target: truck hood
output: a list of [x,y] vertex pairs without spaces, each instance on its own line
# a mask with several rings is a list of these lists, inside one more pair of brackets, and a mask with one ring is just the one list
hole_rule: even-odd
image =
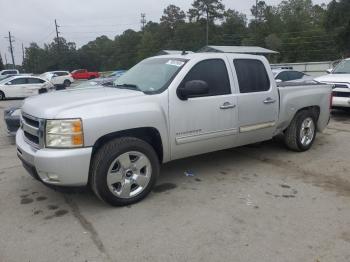
[[350,83],[350,74],[329,74],[317,78],[314,80],[321,82],[338,83]]
[[131,90],[96,86],[98,87],[79,89],[75,89],[53,92],[32,97],[25,99],[24,103],[22,107],[22,112],[40,118],[48,119],[56,117],[60,112],[71,109],[86,106],[90,104],[95,104],[102,103],[112,100],[120,100],[133,97],[144,96],[142,92]]

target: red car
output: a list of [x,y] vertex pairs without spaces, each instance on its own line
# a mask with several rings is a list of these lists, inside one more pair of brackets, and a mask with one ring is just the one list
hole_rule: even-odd
[[100,76],[99,72],[89,72],[88,70],[84,69],[78,69],[80,70],[75,70],[71,72],[72,77],[75,79],[90,79],[99,78]]

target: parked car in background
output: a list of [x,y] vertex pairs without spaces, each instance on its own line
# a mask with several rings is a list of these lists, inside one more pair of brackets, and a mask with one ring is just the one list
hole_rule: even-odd
[[62,88],[66,88],[70,86],[74,81],[74,79],[71,74],[67,71],[50,71],[40,75],[40,77],[49,81],[57,88],[59,89]]
[[325,129],[330,119],[331,86],[322,84],[310,85],[301,84],[297,86],[278,88],[266,57],[260,56],[219,53],[195,53],[197,54],[159,56],[143,60],[114,82],[114,86],[109,88],[97,88],[75,89],[33,97],[25,100],[22,109],[22,124],[16,135],[17,153],[27,171],[34,177],[46,184],[57,186],[82,186],[89,185],[98,197],[112,205],[130,205],[144,198],[152,190],[160,171],[160,164],[182,158],[268,140],[278,135],[283,135],[286,146],[290,149],[299,152],[309,150],[315,141],[316,133]]
[[293,70],[285,69],[273,69],[272,71],[276,81],[279,82],[284,82],[297,80],[301,79],[302,80],[313,80],[313,78],[305,73]]
[[15,106],[17,107],[11,107],[4,110],[4,119],[6,124],[7,130],[9,135],[14,136],[19,128],[20,126],[21,107],[19,106]]
[[14,69],[8,69],[6,70],[1,70],[0,72],[0,76],[3,75],[15,75],[19,74],[19,71]]
[[99,78],[100,76],[99,72],[89,72],[88,70],[84,69],[78,69],[80,70],[75,70],[71,72],[72,77],[77,80],[80,79],[92,79]]
[[350,58],[340,61],[333,69],[327,70],[328,74],[314,79],[319,82],[333,85],[333,108],[344,109],[350,111]]
[[9,78],[0,81],[0,100],[7,98],[22,98],[47,92],[54,87],[50,82],[39,77],[29,76],[24,76],[18,75],[20,76],[13,76]]
[[126,72],[128,71],[124,70],[118,70],[116,71],[115,71],[106,76],[106,78],[111,78],[113,77],[117,78],[121,76]]
[[109,87],[113,86],[113,82],[119,77],[109,77],[105,78],[100,78],[94,79],[87,81],[82,82],[82,83],[75,87],[76,88],[86,88],[100,86]]
[[0,71],[0,81],[4,79],[8,78],[12,76],[18,75],[19,73],[19,71],[18,70],[14,70],[10,69],[12,70],[4,70]]

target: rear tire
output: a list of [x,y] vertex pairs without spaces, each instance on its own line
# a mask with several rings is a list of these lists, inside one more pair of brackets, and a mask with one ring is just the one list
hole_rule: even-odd
[[298,152],[303,152],[309,150],[312,146],[316,137],[316,117],[312,112],[304,110],[297,113],[293,119],[289,126],[285,132],[284,137],[285,145],[291,150]]
[[0,101],[5,99],[6,98],[4,93],[1,91],[0,92]]
[[66,88],[69,87],[71,85],[71,81],[69,80],[64,80],[63,84],[65,88],[66,86]]
[[151,191],[159,174],[160,165],[158,157],[152,146],[144,141],[133,137],[127,137],[123,138],[118,138],[111,141],[102,146],[97,152],[92,160],[92,164],[90,182],[91,187],[94,193],[102,200],[113,206],[123,206],[133,204],[145,198]]

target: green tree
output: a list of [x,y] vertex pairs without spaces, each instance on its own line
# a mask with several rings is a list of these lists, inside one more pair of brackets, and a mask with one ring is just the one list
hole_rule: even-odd
[[188,15],[189,15],[191,21],[197,21],[202,18],[204,18],[209,21],[213,22],[217,19],[222,19],[224,15],[225,7],[221,0],[195,0],[192,5],[192,8],[188,11]]
[[224,14],[224,20],[221,27],[221,31],[220,33],[222,37],[221,38],[220,44],[225,45],[241,45],[242,40],[245,36],[247,31],[247,18],[245,14],[238,12],[234,10],[228,9]]
[[329,5],[325,16],[324,25],[326,29],[329,34],[335,34],[335,41],[338,48],[343,56],[350,56],[350,41],[349,37],[350,33],[350,0],[343,0],[337,1],[333,0]]
[[186,15],[184,11],[183,11],[178,7],[174,5],[169,5],[165,10],[164,8],[164,13],[160,20],[161,24],[163,24],[172,30],[180,23],[184,23],[185,21]]

